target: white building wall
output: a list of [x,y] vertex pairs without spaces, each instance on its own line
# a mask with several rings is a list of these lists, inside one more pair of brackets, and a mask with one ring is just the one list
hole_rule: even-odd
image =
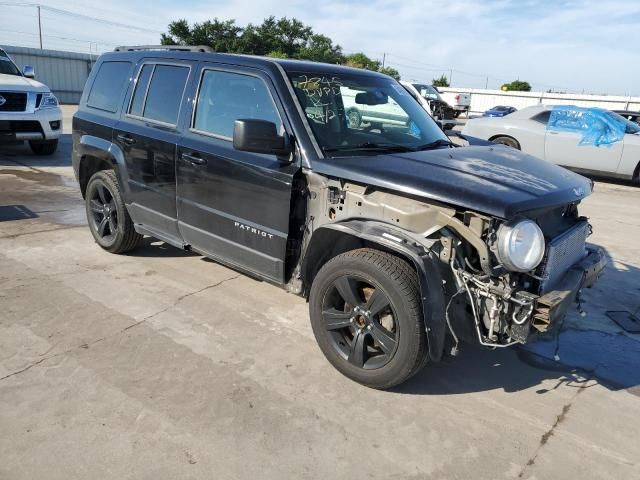
[[503,105],[512,106],[518,109],[542,103],[548,105],[574,105],[586,107],[598,107],[613,110],[625,110],[640,111],[640,97],[564,94],[540,92],[507,92],[499,90],[471,89],[467,88],[439,87],[440,92],[471,93],[471,114],[481,113],[497,105]]

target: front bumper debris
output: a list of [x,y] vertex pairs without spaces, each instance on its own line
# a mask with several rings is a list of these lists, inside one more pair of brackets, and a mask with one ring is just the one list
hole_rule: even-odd
[[580,289],[592,286],[599,277],[606,266],[607,261],[603,249],[599,247],[587,247],[588,255],[569,269],[558,283],[556,289],[545,294],[535,300],[535,306],[532,314],[531,327],[540,332],[547,332],[552,324],[559,321],[566,315],[569,308],[574,301]]

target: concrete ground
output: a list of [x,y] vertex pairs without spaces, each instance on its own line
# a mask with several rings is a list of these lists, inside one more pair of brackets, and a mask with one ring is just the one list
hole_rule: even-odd
[[560,336],[543,339],[528,350],[486,350],[464,347],[459,357],[430,365],[409,382],[392,392],[373,391],[345,379],[327,363],[314,342],[304,300],[200,257],[151,240],[131,254],[119,256],[105,253],[93,241],[85,220],[83,204],[70,167],[70,136],[65,134],[58,154],[50,158],[34,158],[25,147],[0,147],[0,479],[191,479],[294,478],[581,479],[640,478],[639,338],[622,331],[603,313],[608,310],[637,310],[640,306],[640,188],[598,181],[596,192],[582,204],[594,227],[593,243],[605,246],[612,261],[600,283],[584,295],[584,318],[574,311],[565,322]]

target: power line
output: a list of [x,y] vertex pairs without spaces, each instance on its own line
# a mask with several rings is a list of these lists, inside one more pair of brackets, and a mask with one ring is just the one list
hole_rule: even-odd
[[103,24],[137,31],[158,34],[164,33],[163,31],[150,29],[146,28],[123,23],[83,14],[69,11],[59,8],[33,3],[0,2],[0,6],[25,7],[29,7],[36,8],[59,14],[70,16],[81,19],[90,20]]

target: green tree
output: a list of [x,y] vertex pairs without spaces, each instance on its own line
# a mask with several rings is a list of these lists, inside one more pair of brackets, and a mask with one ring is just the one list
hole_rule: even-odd
[[365,69],[379,72],[390,76],[398,80],[400,79],[399,71],[390,67],[382,67],[381,62],[370,58],[365,54],[361,52],[357,52],[346,56],[345,59],[344,64],[351,67]]
[[442,74],[440,77],[432,79],[432,85],[436,87],[448,87],[450,86],[449,81],[445,75],[446,74]]
[[313,34],[308,40],[306,44],[300,50],[298,58],[328,63],[336,64],[340,63],[344,60],[344,56],[342,52],[342,48],[338,45],[334,45],[330,38],[320,34]]
[[234,20],[221,21],[216,18],[200,23],[194,23],[191,27],[185,19],[170,22],[167,34],[162,34],[160,42],[164,45],[174,44],[183,45],[208,45],[218,52],[238,53],[270,56],[282,58],[297,58],[332,63],[342,63],[344,59],[342,48],[326,36],[314,33],[312,28],[293,18],[283,17],[279,19],[271,15],[258,25],[249,24],[244,27],[237,25]]
[[514,81],[502,85],[501,90],[508,91],[531,91],[531,86],[527,81],[514,80]]
[[362,52],[350,54],[345,57],[344,64],[351,67],[377,71],[381,68],[381,63],[378,61],[370,58]]
[[237,52],[239,39],[243,31],[241,27],[235,24],[235,20],[220,21],[217,19],[210,20],[200,23],[195,23],[191,28],[186,20],[183,19],[169,23],[168,34],[163,34],[161,38],[161,44],[166,45],[176,44],[179,45],[206,45],[211,46],[216,52]]
[[395,69],[394,68],[385,66],[386,67],[381,67],[378,71],[395,79],[398,80],[401,78],[399,72]]

